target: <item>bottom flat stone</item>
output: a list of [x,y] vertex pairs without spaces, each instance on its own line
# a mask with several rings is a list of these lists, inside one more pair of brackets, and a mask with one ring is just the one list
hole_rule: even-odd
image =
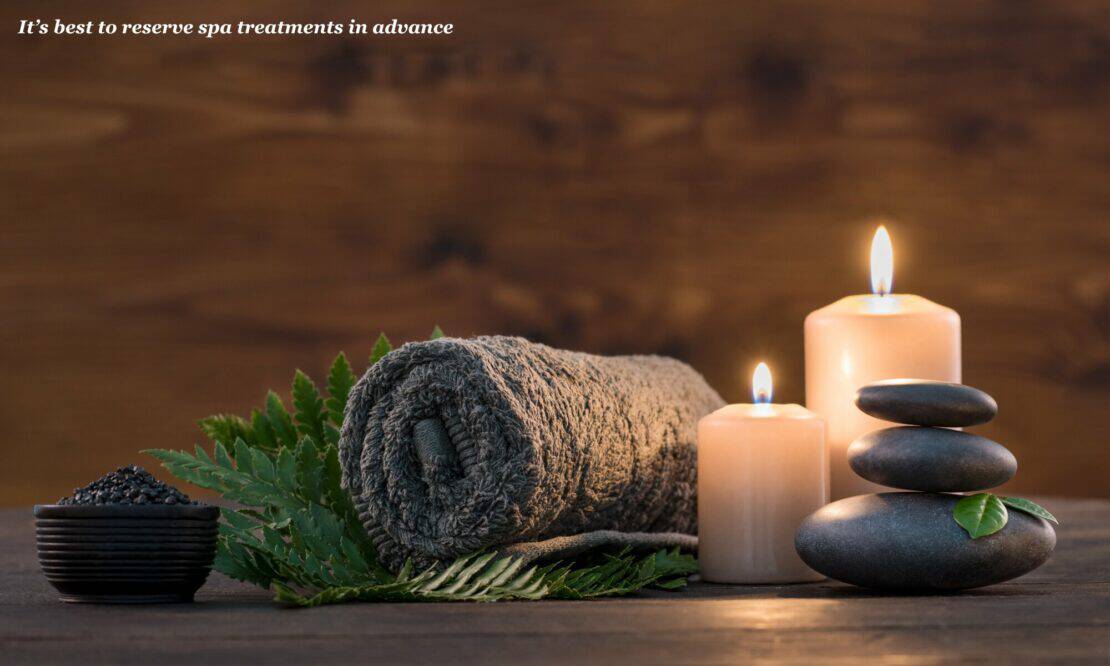
[[831,578],[863,587],[884,589],[957,590],[996,584],[1028,573],[1045,562],[1055,548],[1056,536],[1051,524],[1018,510],[1010,510],[1008,524],[996,534],[974,540],[952,519],[952,509],[961,496],[946,494],[897,492],[851,497],[827,505],[809,516],[798,529],[795,541],[797,553],[809,567]]

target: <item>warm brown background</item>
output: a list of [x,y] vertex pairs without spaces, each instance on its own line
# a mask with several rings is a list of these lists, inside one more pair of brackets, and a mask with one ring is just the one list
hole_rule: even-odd
[[[6,2],[0,9],[0,347],[0,504],[51,500],[116,465],[142,460],[140,447],[192,445],[195,418],[214,411],[245,411],[299,366],[318,377],[339,348],[363,359],[378,329],[402,340],[423,337],[437,321],[449,334],[516,333],[556,345],[608,353],[661,352],[691,361],[730,399],[744,399],[751,365],[762,357],[775,369],[777,398],[802,400],[802,319],[808,311],[868,286],[866,254],[875,215],[889,215],[897,254],[896,287],[953,306],[964,316],[965,380],[996,395],[1002,412],[983,432],[1012,447],[1021,465],[1014,492],[1110,496],[1107,432],[1110,352],[1110,4],[1094,1],[785,3],[687,2],[450,2],[308,3],[199,0],[187,3]],[[263,21],[430,19],[456,23],[456,37],[419,40],[356,38],[80,38],[15,36],[18,18]]]

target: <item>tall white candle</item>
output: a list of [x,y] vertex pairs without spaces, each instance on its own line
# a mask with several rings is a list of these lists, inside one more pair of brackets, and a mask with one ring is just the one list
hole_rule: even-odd
[[807,409],[795,404],[771,404],[771,376],[766,364],[760,363],[753,378],[754,404],[727,405],[700,420],[698,430],[698,489],[699,565],[703,580],[724,583],[782,583],[820,580],[824,577],[805,566],[794,550],[794,532],[804,518],[828,502],[828,473],[823,421]]
[[828,445],[833,499],[888,490],[857,476],[848,466],[846,452],[850,443],[862,434],[891,424],[866,415],[854,406],[854,395],[860,387],[879,380],[899,378],[916,378],[955,382],[961,382],[961,339],[959,315],[953,310],[918,296],[891,293],[893,281],[893,251],[887,230],[880,225],[872,243],[871,254],[872,295],[849,296],[809,314],[805,321],[806,406],[822,416],[828,424]]

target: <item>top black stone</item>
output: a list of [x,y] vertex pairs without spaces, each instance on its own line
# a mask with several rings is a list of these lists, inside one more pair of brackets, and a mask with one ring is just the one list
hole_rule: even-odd
[[58,500],[58,505],[109,505],[113,504],[156,505],[187,505],[196,504],[189,497],[177,489],[158,480],[143,468],[135,465],[121,467],[84,487],[75,489],[72,496]]
[[876,418],[902,424],[941,427],[959,427],[976,425],[990,421],[997,414],[997,404],[991,396],[976,388],[960,384],[916,379],[891,379],[864,386],[856,394],[855,403],[860,410]]

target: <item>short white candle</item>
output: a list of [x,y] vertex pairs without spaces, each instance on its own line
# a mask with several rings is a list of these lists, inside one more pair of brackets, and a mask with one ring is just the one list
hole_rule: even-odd
[[723,407],[701,419],[698,429],[698,492],[699,560],[702,579],[714,583],[782,583],[820,580],[824,577],[805,566],[794,550],[794,532],[804,518],[828,502],[828,472],[824,422],[812,412],[796,404],[771,404],[772,387],[770,370],[761,362],[753,375],[754,404],[736,404]]
[[871,256],[872,294],[849,296],[809,314],[805,321],[806,405],[827,421],[832,491],[832,499],[890,490],[860,478],[848,466],[846,453],[850,443],[863,434],[892,424],[866,415],[854,406],[854,397],[860,387],[879,380],[902,378],[915,378],[954,382],[961,381],[961,340],[959,315],[953,310],[918,296],[891,293],[893,281],[893,249],[885,227],[879,226],[872,243]]

